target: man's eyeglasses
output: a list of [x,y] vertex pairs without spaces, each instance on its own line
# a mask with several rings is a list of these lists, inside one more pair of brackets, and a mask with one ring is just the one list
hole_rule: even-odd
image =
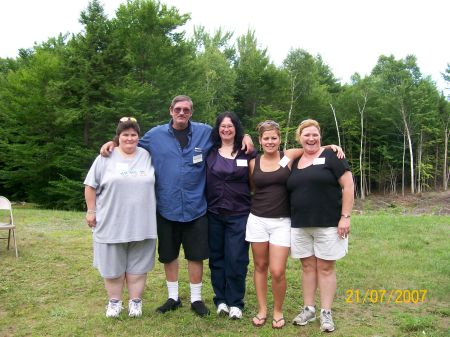
[[185,108],[175,107],[177,108],[173,108],[173,113],[174,111],[177,115],[178,114],[182,112],[185,114],[187,114],[191,113],[191,109],[187,108]]
[[137,119],[133,117],[123,117],[119,120],[121,123],[129,121],[136,123],[137,123]]

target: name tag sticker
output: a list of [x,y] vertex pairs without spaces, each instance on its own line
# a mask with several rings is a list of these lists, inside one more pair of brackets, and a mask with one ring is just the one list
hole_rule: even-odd
[[127,163],[117,163],[116,166],[117,171],[120,172],[128,171],[129,167]]
[[248,167],[248,163],[246,159],[236,159],[236,165],[239,167]]
[[193,158],[193,164],[199,163],[203,161],[202,154],[197,154],[199,155],[194,155]]
[[286,156],[282,156],[284,157],[279,161],[279,165],[284,168],[290,161],[290,158]]
[[313,165],[321,165],[325,164],[325,157],[317,157],[319,158],[315,158],[313,161]]

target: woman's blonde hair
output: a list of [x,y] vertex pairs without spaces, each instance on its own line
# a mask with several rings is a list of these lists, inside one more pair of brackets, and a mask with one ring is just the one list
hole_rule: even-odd
[[296,131],[296,139],[299,144],[300,142],[300,136],[302,132],[305,128],[313,126],[317,128],[320,134],[321,131],[319,123],[316,120],[312,119],[305,119],[307,120],[303,120],[299,125]]
[[268,120],[261,122],[258,124],[256,129],[258,130],[259,136],[260,137],[262,137],[263,133],[267,131],[270,131],[275,130],[277,133],[279,137],[280,135],[280,128],[278,123],[272,120]]

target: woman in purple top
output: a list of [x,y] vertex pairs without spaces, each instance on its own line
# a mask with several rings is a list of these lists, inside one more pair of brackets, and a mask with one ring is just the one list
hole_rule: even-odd
[[243,131],[239,118],[232,112],[223,112],[217,118],[211,136],[214,145],[207,157],[207,179],[206,190],[208,206],[209,238],[209,247],[210,251],[209,264],[211,272],[211,281],[215,295],[214,300],[219,315],[226,315],[233,319],[241,319],[244,305],[245,283],[249,259],[249,244],[245,241],[246,225],[250,210],[251,202],[249,183],[248,161],[255,157],[256,153],[248,155],[240,149],[242,143]]

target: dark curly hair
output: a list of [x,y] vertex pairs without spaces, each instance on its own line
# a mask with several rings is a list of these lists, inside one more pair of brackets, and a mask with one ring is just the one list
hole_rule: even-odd
[[216,121],[211,133],[211,139],[213,143],[213,148],[217,149],[221,147],[221,139],[219,133],[219,129],[222,122],[227,116],[231,121],[234,126],[235,130],[235,134],[234,141],[233,150],[232,154],[236,153],[241,149],[242,140],[244,135],[242,125],[240,120],[234,112],[226,111],[221,113],[217,116]]

